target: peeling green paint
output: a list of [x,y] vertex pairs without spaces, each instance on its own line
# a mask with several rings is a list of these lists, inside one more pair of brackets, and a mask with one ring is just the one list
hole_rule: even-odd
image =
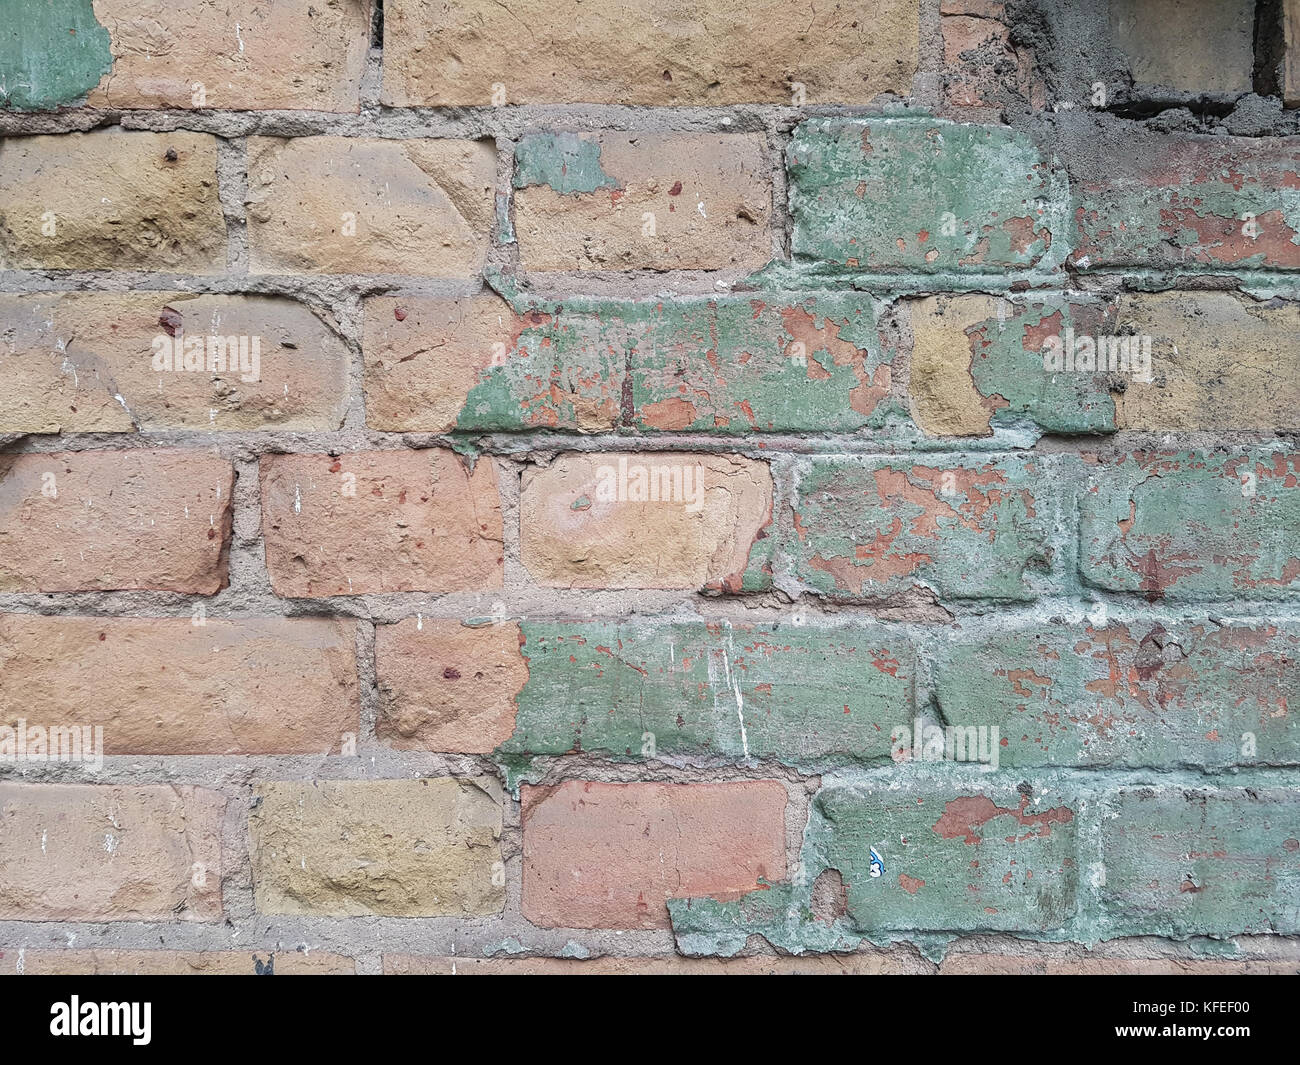
[[992,425],[1013,424],[1026,417],[1047,433],[1107,433],[1115,430],[1115,404],[1110,392],[1110,378],[1098,373],[1044,371],[1042,339],[1050,334],[1065,337],[1067,329],[1086,336],[1108,335],[1114,328],[1100,325],[1100,308],[1056,296],[1013,301],[1011,314],[1000,320],[995,317],[968,331],[973,341],[972,378],[981,396],[996,397],[997,408],[991,417]]
[[851,952],[861,944],[864,936],[843,920],[818,921],[813,915],[808,891],[788,883],[780,883],[749,893],[734,901],[723,902],[709,898],[668,899],[667,905],[678,948],[684,954],[690,956],[716,955],[733,956],[743,950],[750,935],[760,935],[775,947],[792,954],[837,952]]
[[826,432],[878,428],[907,417],[896,391],[891,357],[884,350],[877,328],[877,305],[870,297],[848,294],[788,298],[771,294],[671,300],[577,300],[534,304],[518,311],[522,327],[507,359],[483,371],[458,415],[458,430],[511,432],[547,428],[596,432],[622,426],[649,432],[706,432],[731,436],[754,432]]
[[1114,159],[1109,172],[1075,187],[1074,209],[1078,222],[1078,242],[1071,261],[1081,269],[1121,266],[1189,267],[1198,264],[1241,268],[1300,269],[1300,157],[1288,142],[1257,139],[1227,142],[1212,138],[1185,136],[1148,136],[1106,141],[1102,149]]
[[[950,762],[828,772],[812,801],[799,861],[787,882],[766,885],[737,899],[683,898],[667,902],[678,949],[688,955],[735,955],[757,934],[785,953],[853,950],[863,943],[910,943],[938,962],[955,936],[1004,932],[1031,940],[1085,944],[1139,934],[1194,940],[1201,953],[1219,953],[1210,938],[1254,932],[1294,933],[1300,924],[1300,800],[1283,772],[1242,770],[1231,789],[1205,788],[1202,778],[1175,770],[1163,775],[1161,788],[1152,788],[1133,772],[1057,770],[1013,775]],[[817,894],[816,885],[829,874],[834,891]],[[871,875],[873,848],[883,864],[879,877]]]
[[951,726],[1000,728],[1002,766],[1098,766],[1223,768],[1234,765],[1300,765],[1300,721],[1287,709],[1294,692],[1300,691],[1300,628],[1294,623],[1235,625],[1152,619],[1103,625],[1042,626],[1010,631],[999,629],[976,638],[945,641],[934,649],[934,689],[941,718]]
[[619,416],[619,396],[624,362],[612,330],[603,329],[599,321],[586,316],[529,311],[521,319],[518,338],[504,359],[481,372],[479,381],[471,388],[457,417],[457,430],[472,432],[516,432],[542,428],[594,431],[613,428]]
[[41,0],[40,4],[25,0],[0,0],[0,107],[27,110],[51,110],[84,97],[113,66],[109,32],[95,19],[91,0]]
[[1062,167],[1044,156],[1027,135],[1004,127],[965,125],[934,119],[815,119],[799,125],[787,150],[794,254],[854,270],[974,273],[1004,269],[1052,270],[1063,261],[1070,239],[1068,182]]
[[793,767],[822,767],[888,760],[892,729],[911,720],[915,663],[911,644],[881,627],[826,628],[788,624],[771,627],[713,622],[524,622],[521,651],[528,663],[528,681],[518,696],[515,732],[496,752],[514,790],[520,779],[536,778],[535,757],[580,752],[618,761],[721,759],[730,763],[771,758]]
[[1114,591],[1140,593],[1150,600],[1274,600],[1294,596],[1300,588],[1300,453],[1278,446],[1216,453],[1194,451],[1133,453],[1090,467],[1088,488],[1081,494],[1079,534],[1081,577],[1087,585]]
[[1193,935],[1249,933],[1294,933],[1300,930],[1300,799],[1291,788],[1261,789],[1249,788],[1197,791],[1137,788],[1124,790],[1115,801],[1105,836],[1105,882],[1101,889],[1102,906],[1120,933],[1161,935],[1183,938]]
[[601,148],[595,135],[560,132],[562,133],[530,134],[522,137],[515,151],[514,187],[548,186],[562,195],[589,193],[605,187],[618,187],[618,182],[603,171],[600,164]]
[[785,300],[767,294],[705,301],[676,300],[649,305],[646,336],[633,354],[631,380],[638,428],[735,434],[757,431],[854,431],[864,427],[877,428],[905,412],[894,393],[892,367],[886,359],[877,330],[876,306],[870,298],[848,294]]
[[930,459],[810,459],[799,478],[795,502],[795,534],[787,546],[797,575],[815,593],[840,601],[873,601],[917,588],[931,588],[942,598],[1032,599],[1042,579],[1033,571],[1049,572],[1054,557],[1049,537],[1060,509],[1064,463],[1047,456],[1012,455],[981,458],[937,455]]

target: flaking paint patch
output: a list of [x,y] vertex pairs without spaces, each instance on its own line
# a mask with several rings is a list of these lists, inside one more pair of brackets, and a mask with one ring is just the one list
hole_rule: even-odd
[[37,111],[52,110],[83,98],[113,66],[109,32],[95,17],[91,0],[43,0],[38,4],[19,0],[0,0],[0,108]]
[[515,151],[514,188],[544,185],[563,195],[595,192],[602,188],[617,188],[619,183],[601,168],[601,145],[598,139],[568,132],[529,135],[522,138]]
[[577,753],[640,763],[719,760],[734,764],[753,757],[804,768],[884,762],[888,757],[891,730],[910,721],[916,665],[912,644],[879,626],[837,627],[735,624],[724,621],[658,622],[648,621],[524,622],[520,624],[528,680],[518,695],[514,734],[494,753],[515,789],[520,779],[537,779],[540,758]]
[[1068,179],[1056,159],[1047,157],[1026,134],[1001,127],[960,124],[933,119],[887,118],[879,119],[817,119],[804,122],[796,130],[787,152],[794,256],[825,261],[850,270],[978,273],[983,271],[1053,269],[1063,260],[1069,240]]

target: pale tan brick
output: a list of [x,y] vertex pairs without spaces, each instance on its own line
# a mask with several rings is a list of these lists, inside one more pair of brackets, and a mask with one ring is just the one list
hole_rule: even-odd
[[284,782],[260,784],[249,823],[254,890],[258,912],[266,914],[341,916],[476,916],[500,912],[505,893],[499,841],[502,825],[501,790],[494,778],[464,779],[442,778],[406,780]]
[[[108,432],[178,428],[229,430],[281,429],[324,430],[340,428],[347,411],[350,356],[341,338],[304,305],[293,300],[255,295],[197,295],[182,292],[134,293],[53,293],[0,295],[0,431],[37,433]],[[177,344],[190,346],[190,370]]]
[[491,141],[403,140],[314,136],[288,139],[255,137],[248,140],[248,214],[250,271],[257,274],[397,274],[466,279],[479,273],[485,262],[495,210],[496,153]]
[[335,0],[325,4],[271,3],[253,0],[94,0],[95,17],[109,32],[113,66],[87,98],[88,106],[114,108],[287,109],[358,112],[359,88],[369,45],[371,0]]
[[1192,291],[1126,295],[1120,299],[1115,320],[1136,334],[1152,337],[1152,382],[1130,381],[1124,391],[1115,395],[1117,428],[1156,431],[1229,430],[1300,430],[1300,307],[1293,303],[1265,304],[1229,293]]
[[608,132],[573,134],[539,134],[524,138],[516,153],[515,226],[523,268],[533,271],[658,270],[688,269],[750,271],[767,264],[771,255],[771,190],[761,136],[752,134],[649,133]]
[[809,104],[865,104],[884,91],[909,96],[918,54],[918,0],[888,0],[865,9],[857,5],[809,5],[799,0],[646,0],[631,5],[614,0],[518,0],[507,7],[480,0],[389,0],[385,8],[385,101],[398,106],[484,105],[490,103],[497,84],[509,103],[589,103],[663,105],[721,105],[739,103],[792,103],[799,83]]
[[0,783],[0,920],[217,921],[222,915],[222,860],[220,833],[226,799],[216,792],[188,786],[109,786]]
[[226,585],[234,470],[228,461],[203,451],[134,449],[0,455],[0,591],[64,591],[141,589],[212,595]]
[[667,899],[703,896],[731,899],[785,877],[785,786],[777,781],[748,781],[716,784],[612,783],[573,780],[554,787],[538,788],[526,785],[521,790],[524,862],[522,907],[525,918],[543,927],[610,928],[669,928]]
[[294,598],[401,591],[460,591],[502,587],[504,566],[503,533],[495,467],[489,458],[479,458],[471,472],[458,456],[444,449],[349,452],[336,457],[314,454],[262,456],[261,499],[267,564],[275,594]]
[[[772,482],[768,464],[736,456],[657,452],[637,453],[564,454],[546,468],[530,468],[523,475],[520,525],[522,562],[536,581],[550,587],[714,588],[737,592],[750,565],[750,555],[772,516]],[[634,486],[641,483],[639,469],[647,485],[669,483],[654,500],[637,496]]]
[[355,974],[356,964],[352,958],[330,953],[289,950],[202,951],[104,949],[84,950],[28,949],[0,950],[0,972],[24,975],[334,975]]
[[23,718],[29,727],[102,726],[105,755],[228,754],[298,754],[340,752],[349,732],[354,740],[360,728],[353,622],[340,620],[263,618],[231,620],[207,616],[200,625],[187,618],[102,618],[0,614],[0,670],[6,681],[0,692],[0,725],[14,726]]
[[216,137],[182,130],[160,133],[113,129],[93,132],[0,139],[0,268],[137,270],[214,274],[226,268],[226,229],[218,192]]
[[395,748],[464,753],[489,753],[511,736],[515,727],[516,697],[528,679],[528,667],[520,650],[522,638],[518,624],[513,622],[470,627],[456,620],[419,618],[376,627],[376,659],[377,681],[382,701],[376,728],[379,738]]

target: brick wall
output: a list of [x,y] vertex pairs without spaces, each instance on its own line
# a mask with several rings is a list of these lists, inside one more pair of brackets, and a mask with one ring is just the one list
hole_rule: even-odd
[[1300,959],[1300,471],[1300,121],[1280,5],[1190,0],[762,2],[385,0],[316,5],[0,0],[0,655],[0,968],[7,972],[1282,972]]

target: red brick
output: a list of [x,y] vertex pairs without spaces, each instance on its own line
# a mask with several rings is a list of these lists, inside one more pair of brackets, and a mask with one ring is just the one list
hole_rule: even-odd
[[225,587],[234,472],[230,463],[207,452],[139,450],[69,452],[0,456],[0,591],[34,591],[57,592],[126,589],[157,590],[210,595]]
[[511,622],[471,628],[454,619],[408,619],[398,624],[376,626],[376,658],[377,682],[382,700],[376,730],[379,737],[395,748],[462,753],[489,753],[510,738],[515,728],[517,696],[529,677],[528,667],[520,649],[522,640],[518,624]]
[[555,787],[522,789],[523,849],[523,915],[542,927],[611,928],[668,928],[667,899],[703,896],[730,899],[785,877],[785,786],[776,780],[694,784],[569,781]]
[[480,458],[471,473],[459,457],[445,449],[351,452],[335,457],[323,454],[267,455],[261,461],[261,498],[267,564],[274,592],[285,597],[310,597],[402,591],[449,592],[501,587],[503,579],[503,532],[495,467],[489,458]]
[[102,726],[104,755],[243,754],[318,754],[341,751],[345,733],[359,732],[359,702],[355,655],[355,624],[345,620],[261,618],[232,620],[210,617],[195,625],[191,618],[109,618],[22,615],[0,615],[0,670],[7,682],[0,690],[0,725],[14,726],[21,717],[30,727]]

